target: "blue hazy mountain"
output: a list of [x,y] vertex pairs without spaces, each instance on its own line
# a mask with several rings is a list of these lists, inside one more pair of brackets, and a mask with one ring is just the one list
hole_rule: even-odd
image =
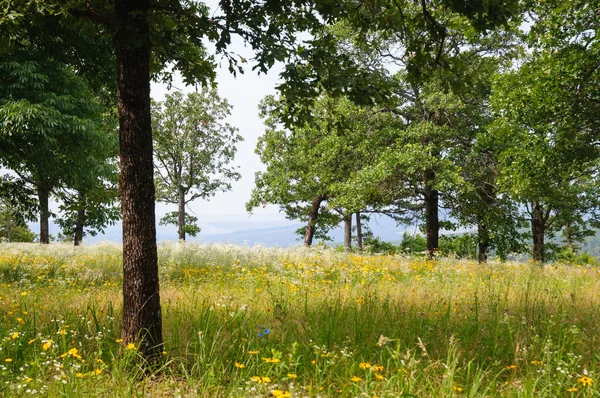
[[[296,221],[282,219],[280,215],[230,215],[218,216],[214,215],[206,216],[198,215],[198,223],[201,228],[200,234],[196,237],[189,237],[187,241],[196,241],[208,243],[226,243],[252,246],[257,245],[282,247],[302,244],[301,237],[294,232],[304,225]],[[376,216],[369,223],[369,227],[376,236],[385,241],[399,241],[406,227],[396,225],[395,221],[386,216]],[[105,232],[95,237],[88,236],[84,237],[84,244],[90,244],[102,241],[108,241],[121,242],[121,223],[106,228]],[[157,226],[157,241],[173,241],[177,240],[176,226]],[[343,242],[343,231],[341,227],[333,230],[329,234],[333,242]],[[60,231],[58,226],[51,224],[50,233],[55,237]],[[30,227],[34,232],[38,232],[39,228],[37,224],[31,223]]]

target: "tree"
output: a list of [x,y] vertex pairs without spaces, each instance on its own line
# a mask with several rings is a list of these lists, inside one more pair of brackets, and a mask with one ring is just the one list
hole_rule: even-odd
[[[593,213],[598,207],[597,197],[599,148],[596,143],[593,118],[580,119],[581,112],[588,113],[587,102],[580,102],[578,90],[586,86],[588,78],[579,67],[575,69],[571,59],[560,54],[545,51],[534,55],[532,59],[521,66],[519,70],[504,74],[497,83],[493,101],[498,117],[495,123],[496,145],[501,149],[499,160],[501,169],[500,184],[525,208],[530,221],[533,241],[533,258],[543,264],[545,260],[545,237],[551,231],[551,227],[563,226],[569,220],[582,218],[583,214]],[[589,106],[595,107],[595,101],[591,99]]]
[[0,90],[0,119],[4,120],[0,133],[0,163],[17,174],[22,181],[34,187],[38,196],[40,227],[40,243],[49,243],[48,229],[50,212],[48,207],[50,195],[59,187],[71,185],[89,170],[82,154],[95,152],[102,140],[99,104],[84,81],[76,76],[72,70],[49,61],[34,61],[16,57],[9,61],[0,63],[0,76],[5,83]]
[[[221,99],[215,90],[199,92],[191,93],[184,97],[181,93],[167,94],[164,102],[155,104],[153,108],[153,132],[157,195],[157,200],[178,205],[178,213],[177,222],[179,239],[185,241],[187,233],[193,232],[193,237],[199,230],[186,215],[186,205],[197,199],[207,199],[213,196],[219,191],[225,192],[231,189],[231,181],[239,180],[240,176],[235,167],[228,166],[236,154],[236,144],[243,139],[236,129],[223,121],[231,112],[231,107],[225,99]],[[160,223],[171,223],[169,214]]]
[[5,198],[0,198],[0,241],[11,242],[33,242],[36,235],[28,228],[24,215],[19,212],[18,208]]

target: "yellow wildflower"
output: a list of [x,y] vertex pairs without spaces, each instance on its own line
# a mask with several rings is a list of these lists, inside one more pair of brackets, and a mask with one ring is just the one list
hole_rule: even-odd
[[572,388],[568,388],[567,391],[568,392],[577,392],[578,390],[578,388],[574,387],[570,387]]
[[25,380],[25,383],[28,383],[32,381],[33,379],[29,377],[28,376]]
[[384,366],[382,365],[374,365],[372,368],[373,371],[379,372],[383,372],[384,370]]
[[278,389],[271,391],[271,395],[275,397],[280,397],[284,398],[291,397],[291,393],[289,391],[277,390]]
[[136,348],[135,344],[133,343],[129,343],[126,347],[126,349],[131,350],[135,350]]
[[116,339],[116,341],[115,339],[116,343],[122,343],[123,341],[123,339]]
[[463,388],[459,387],[455,385],[453,385],[452,388],[453,391],[458,392],[459,392],[459,393],[463,391]]
[[579,378],[578,377],[577,382],[581,384],[585,387],[586,386],[591,386],[593,383],[593,379],[590,379],[592,378],[585,376],[583,376]]
[[29,339],[28,344],[31,344],[36,341],[36,338],[30,340]]
[[279,363],[280,361],[280,359],[276,358],[262,358],[265,362],[270,363]]
[[291,379],[296,379],[298,377],[297,374],[293,373],[289,373],[288,372],[287,377]]
[[18,338],[20,334],[19,332],[14,332],[13,334],[12,332],[11,338],[14,339]]
[[45,352],[47,350],[52,346],[53,340],[47,340],[43,343],[42,347]]
[[5,362],[12,362],[13,361],[12,358],[7,358],[6,357]]
[[358,382],[363,380],[361,378],[357,376],[353,376],[350,380],[354,382]]
[[247,353],[250,355],[256,355],[260,352],[257,350],[255,351],[248,351]]
[[236,362],[235,362],[234,366],[237,368],[245,368],[245,364],[240,363]]
[[367,369],[371,367],[372,366],[368,363],[360,363],[359,366],[361,369]]
[[512,370],[516,369],[516,365],[508,365],[507,364],[506,369],[511,370]]
[[84,374],[82,373],[77,373],[74,375],[78,378],[83,378],[84,376]]
[[375,373],[374,375],[377,380],[385,380],[385,377],[382,375],[378,373]]

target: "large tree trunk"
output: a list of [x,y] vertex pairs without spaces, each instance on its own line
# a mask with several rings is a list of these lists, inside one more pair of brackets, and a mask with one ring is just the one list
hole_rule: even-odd
[[185,241],[186,237],[184,228],[185,226],[185,193],[184,189],[180,186],[178,193],[178,236],[180,241]]
[[425,171],[424,176],[424,193],[425,211],[426,233],[426,245],[427,255],[430,259],[438,248],[439,244],[439,214],[438,216],[439,208],[439,194],[437,190],[433,188],[435,177],[435,171],[430,169]]
[[49,244],[49,199],[50,189],[43,179],[37,181],[37,186],[39,205],[40,236],[39,239],[41,244]]
[[324,200],[322,196],[315,196],[312,203],[308,221],[305,232],[304,243],[304,247],[311,247],[313,240],[315,232],[315,226],[319,213],[320,204]]
[[363,249],[362,227],[360,212],[361,211],[357,211],[356,214],[356,229],[357,245],[357,249],[360,251],[364,250]]
[[477,222],[478,242],[478,263],[482,264],[487,262],[487,253],[489,246],[489,236],[486,225],[484,223],[480,218]]
[[83,232],[85,221],[86,199],[85,194],[79,193],[78,207],[75,227],[74,236],[74,245],[78,247],[81,243],[83,238]]
[[343,220],[344,224],[344,247],[346,251],[350,251],[352,248],[352,213],[348,213],[348,214],[344,216]]
[[534,242],[533,251],[533,259],[540,264],[544,264],[545,259],[544,250],[544,240],[545,234],[546,220],[544,216],[544,209],[537,203],[532,204],[532,218],[531,222],[532,226],[533,244]]
[[162,350],[162,329],[158,273],[155,216],[155,190],[153,178],[153,158],[150,101],[150,49],[148,15],[149,0],[114,0],[117,23],[115,39],[117,66],[117,90],[119,119],[120,167],[120,193],[122,210],[123,240],[123,317],[121,338],[127,343],[136,343],[142,356],[151,362],[157,360]]

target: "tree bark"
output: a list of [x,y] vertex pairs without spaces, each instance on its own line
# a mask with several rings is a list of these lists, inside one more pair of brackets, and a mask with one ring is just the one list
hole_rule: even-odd
[[356,228],[357,248],[360,251],[364,250],[363,249],[362,228],[362,225],[360,215],[360,211],[356,211]]
[[41,244],[49,244],[49,199],[50,189],[44,180],[40,179],[37,183],[37,187],[39,204],[40,235],[39,239]]
[[85,221],[85,213],[86,207],[85,209],[86,202],[85,193],[79,193],[79,200],[75,227],[74,236],[74,245],[78,247],[81,243],[83,238],[83,232]]
[[434,252],[438,249],[439,243],[439,194],[437,190],[433,188],[433,186],[435,179],[435,171],[430,169],[425,171],[424,176],[424,193],[425,211],[426,233],[426,245],[427,255],[429,258],[433,257]]
[[533,248],[533,260],[543,265],[545,260],[544,247],[545,230],[546,224],[546,220],[544,216],[544,210],[542,206],[538,203],[534,203],[532,206],[532,231],[534,247]]
[[478,264],[487,263],[487,253],[489,246],[489,238],[487,228],[482,220],[478,219],[477,223],[478,243]]
[[120,164],[120,192],[122,211],[123,241],[123,318],[121,338],[127,343],[135,343],[140,354],[151,363],[157,361],[162,350],[162,326],[159,289],[155,217],[155,190],[153,178],[153,158],[150,101],[150,47],[148,17],[149,0],[114,0],[117,23],[115,38],[117,69],[117,91],[119,122]]
[[344,247],[346,251],[351,251],[352,247],[352,213],[348,213],[348,214],[344,216],[343,220],[344,224]]
[[178,237],[180,241],[186,241],[186,236],[184,228],[185,226],[185,192],[181,186],[178,191]]
[[319,213],[320,204],[324,200],[322,196],[315,196],[311,205],[311,208],[307,225],[305,232],[304,245],[306,247],[311,247],[313,240],[315,232],[315,226]]

